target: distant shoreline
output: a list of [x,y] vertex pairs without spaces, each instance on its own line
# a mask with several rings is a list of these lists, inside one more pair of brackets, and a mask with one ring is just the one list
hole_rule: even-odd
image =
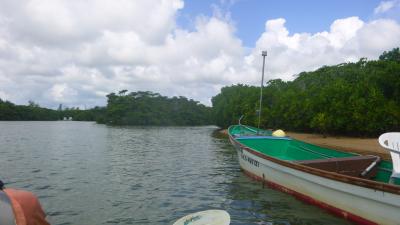
[[[324,147],[340,150],[341,151],[358,153],[359,154],[366,155],[370,154],[377,155],[384,159],[389,160],[391,159],[388,151],[381,147],[378,142],[378,138],[360,138],[350,137],[332,136],[328,136],[325,138],[320,134],[314,134],[291,132],[286,132],[288,136],[292,137],[299,140]],[[228,134],[227,129],[222,129],[218,131],[221,135],[227,136]]]

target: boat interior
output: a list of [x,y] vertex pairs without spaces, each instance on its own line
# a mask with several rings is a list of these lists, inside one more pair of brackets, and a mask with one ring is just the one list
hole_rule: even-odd
[[293,163],[323,170],[360,178],[373,180],[375,181],[394,184],[400,184],[397,180],[393,181],[391,178],[393,167],[391,162],[382,159],[378,156],[372,155],[360,155],[355,153],[343,152],[333,149],[326,148],[314,145],[287,137],[277,137],[271,136],[271,131],[262,131],[256,128],[240,125],[230,127],[229,133],[241,144],[268,156]]
[[361,177],[369,179],[375,177],[378,171],[378,167],[376,165],[380,162],[380,157],[371,155],[364,156],[357,156],[341,158],[332,158],[312,160],[306,160],[292,161],[295,163],[300,164],[319,169],[331,172],[348,175],[348,176]]

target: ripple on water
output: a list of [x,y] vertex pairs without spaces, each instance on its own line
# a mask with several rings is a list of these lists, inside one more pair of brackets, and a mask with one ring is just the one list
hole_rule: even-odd
[[65,214],[63,213],[65,212],[57,211],[49,211],[48,210],[47,215],[54,217],[52,216],[57,216]]
[[73,190],[72,188],[63,188],[61,189],[63,192],[67,192]]
[[41,169],[34,169],[30,172],[33,173],[37,173],[41,172]]
[[142,188],[144,186],[141,184],[133,184],[135,185],[131,185],[130,188],[132,190],[138,190]]
[[38,198],[41,199],[53,198],[56,196],[54,195],[39,195]]
[[51,188],[51,186],[49,185],[44,185],[42,186],[36,187],[35,190],[46,190]]
[[26,184],[21,186],[23,187],[21,188],[25,189],[29,189],[34,185],[30,184]]
[[[0,169],[7,185],[32,191],[39,197],[53,224],[135,224],[139,225],[148,224],[157,225],[170,224],[177,219],[192,212],[214,208],[226,209],[231,215],[232,224],[345,224],[345,221],[332,216],[314,207],[300,202],[290,196],[267,188],[263,189],[259,183],[255,182],[243,175],[239,168],[235,152],[227,140],[212,137],[213,127],[114,127],[82,122],[0,122],[0,146],[8,146],[7,150],[1,147]],[[6,141],[19,139],[22,141]]]

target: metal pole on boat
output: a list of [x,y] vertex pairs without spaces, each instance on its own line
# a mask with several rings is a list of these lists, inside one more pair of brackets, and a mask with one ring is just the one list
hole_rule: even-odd
[[258,127],[257,134],[259,134],[260,125],[261,117],[262,100],[263,85],[264,81],[264,74],[265,62],[265,58],[267,55],[267,51],[262,51],[263,60],[262,75],[260,91],[260,99],[259,106],[258,117],[259,115],[258,122]]

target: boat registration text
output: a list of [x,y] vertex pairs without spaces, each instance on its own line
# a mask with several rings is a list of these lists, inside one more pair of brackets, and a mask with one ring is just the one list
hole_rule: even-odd
[[244,160],[257,167],[259,167],[259,162],[256,160],[249,157],[242,153],[241,154],[241,158]]

